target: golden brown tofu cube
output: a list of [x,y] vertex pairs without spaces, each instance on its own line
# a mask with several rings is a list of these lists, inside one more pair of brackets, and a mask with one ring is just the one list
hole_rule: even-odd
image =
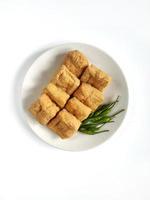
[[31,115],[36,116],[39,111],[41,110],[41,106],[39,100],[38,100],[33,103],[32,104],[29,109],[29,111],[33,114]]
[[74,97],[70,99],[69,100],[66,105],[65,108],[78,119],[81,121],[82,121],[87,118],[92,111],[89,107],[85,105],[81,102],[75,97]]
[[50,128],[56,133],[63,139],[72,137],[76,132],[80,126],[81,122],[75,117],[65,109],[64,109],[60,111],[57,115],[48,125],[49,129]]
[[54,79],[52,81],[55,85],[59,87],[63,90],[70,95],[75,91],[80,84],[80,80],[72,73],[69,71],[65,65],[62,65],[62,66],[59,71],[56,75]]
[[78,99],[84,104],[91,108],[93,112],[94,111],[95,111],[99,105],[101,105],[104,99],[102,92],[101,92],[95,88],[91,86],[92,85],[86,83],[82,83],[78,89],[77,89],[73,95],[74,96]]
[[87,67],[83,73],[81,77],[81,81],[84,82],[91,84],[93,86],[99,90],[102,91],[108,86],[111,81],[111,77],[103,71],[99,69],[93,65],[91,65]]
[[67,54],[63,64],[66,65],[66,66],[72,73],[78,77],[80,77],[80,76],[83,71],[88,65],[89,64],[87,59],[81,52],[77,50],[73,50],[73,51],[68,52],[68,54]]
[[36,116],[37,120],[42,124],[45,125],[53,118],[54,118],[58,111],[60,110],[58,106],[55,106],[57,105],[53,102],[51,100],[48,95],[44,94],[43,94],[39,97],[39,101],[41,106],[41,111],[38,112]]
[[36,117],[37,121],[43,125],[45,125],[54,117],[51,117],[51,113],[47,113],[47,112],[42,110],[38,113],[37,113]]
[[56,84],[50,83],[49,83],[46,88],[45,90],[44,88],[44,92],[48,94],[48,95],[56,104],[62,108],[63,108],[70,96],[64,91],[60,88],[55,85]]

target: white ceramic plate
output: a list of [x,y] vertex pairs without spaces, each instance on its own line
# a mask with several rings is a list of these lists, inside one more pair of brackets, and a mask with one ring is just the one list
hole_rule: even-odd
[[121,97],[116,109],[118,110],[123,108],[127,110],[128,100],[128,93],[127,84],[124,76],[120,68],[114,60],[109,56],[105,53],[99,49],[90,45],[78,43],[68,43],[66,44],[60,45],[45,52],[35,60],[35,61],[31,66],[25,76],[22,88],[22,103],[25,114],[29,125],[34,132],[43,140],[49,144],[58,148],[65,150],[76,151],[85,150],[96,146],[102,143],[112,136],[116,131],[122,122],[125,116],[126,111],[122,113],[115,118],[115,123],[109,124],[104,128],[111,130],[110,131],[95,135],[92,136],[79,133],[71,139],[63,140],[61,139],[54,133],[49,129],[39,124],[31,115],[28,111],[28,108],[33,101],[40,95],[42,89],[49,81],[52,77],[55,72],[62,62],[64,58],[64,54],[68,51],[76,49],[84,53],[88,58],[90,62],[98,66],[106,72],[112,77],[112,82],[110,86],[106,89],[105,96],[105,103],[114,100],[118,95]]

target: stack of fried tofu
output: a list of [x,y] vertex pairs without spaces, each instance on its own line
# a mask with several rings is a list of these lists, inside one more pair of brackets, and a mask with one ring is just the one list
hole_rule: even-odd
[[90,63],[87,59],[81,52],[75,50],[67,53],[64,62],[57,73],[54,77],[43,90],[41,95],[38,100],[33,103],[29,109],[33,116],[43,125],[45,125],[56,133],[63,139],[72,137],[76,133],[80,126],[81,122],[87,118],[91,112],[95,111],[103,102],[104,98],[103,93],[104,89],[107,87],[111,80],[110,76]]

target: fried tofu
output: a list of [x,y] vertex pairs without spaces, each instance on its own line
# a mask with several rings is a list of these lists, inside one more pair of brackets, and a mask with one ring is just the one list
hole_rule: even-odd
[[108,86],[111,81],[111,77],[103,71],[99,69],[93,65],[91,65],[87,67],[83,73],[81,77],[81,81],[84,82],[91,84],[93,86],[99,90],[102,91]]
[[69,100],[66,105],[65,108],[78,119],[81,121],[82,121],[87,118],[92,111],[89,107],[85,105],[81,102],[75,97],[74,97],[70,99]]
[[50,82],[44,90],[45,93],[49,95],[48,96],[60,107],[63,108],[70,96],[64,91],[60,88],[55,85],[56,84],[51,83]]
[[58,106],[55,106],[57,105],[53,102],[51,100],[47,94],[43,94],[39,97],[39,101],[41,106],[41,110],[37,113],[36,117],[37,119],[41,124],[45,125],[53,118],[54,118],[58,111],[60,110]]
[[56,114],[60,109],[55,103],[51,101],[51,100],[47,95],[43,93],[39,98],[38,100],[33,103],[29,109],[29,110],[32,114],[41,124],[45,125],[53,118],[54,118]]
[[73,51],[68,52],[65,59],[63,64],[66,65],[66,66],[75,76],[80,77],[80,76],[83,71],[88,65],[89,63],[87,59],[81,52],[77,50],[73,50]]
[[37,114],[41,109],[40,101],[38,100],[33,103],[32,104],[29,109],[29,110],[33,116],[36,116]]
[[63,139],[69,138],[75,135],[80,126],[82,121],[84,120],[93,112],[102,104],[104,99],[103,92],[110,82],[111,78],[108,74],[99,69],[95,65],[90,65],[88,59],[81,52],[77,50],[73,50],[68,52],[62,65],[57,73],[44,89],[42,93],[38,99],[30,106],[29,110],[38,122],[44,125],[51,129],[58,135]]
[[63,139],[73,137],[71,136],[75,135],[76,131],[79,129],[81,122],[75,117],[65,109],[61,110],[53,120],[52,119],[48,125],[48,128],[50,128],[56,133]]
[[55,85],[59,87],[63,90],[70,95],[75,91],[80,84],[80,80],[72,73],[69,71],[65,65],[62,65],[59,71],[56,75],[52,81]]
[[95,88],[91,86],[92,85],[86,83],[82,83],[78,89],[77,89],[73,95],[75,97],[79,100],[84,104],[91,108],[93,112],[94,111],[95,111],[99,105],[101,105],[104,99],[102,92],[101,92]]

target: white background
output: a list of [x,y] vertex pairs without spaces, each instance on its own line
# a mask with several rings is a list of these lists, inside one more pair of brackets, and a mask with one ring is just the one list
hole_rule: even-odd
[[[27,199],[32,200],[64,200],[85,200],[121,200],[131,199],[138,200],[150,200],[150,194],[150,96],[150,0],[77,0],[73,1],[69,0],[5,0],[0,0],[0,96],[0,175],[0,200],[23,200]],[[55,149],[49,146],[36,137],[22,119],[19,113],[19,97],[18,93],[21,82],[19,81],[24,71],[25,64],[30,57],[38,51],[52,45],[58,44],[63,42],[83,42],[98,46],[114,58],[119,64],[125,73],[128,83],[130,95],[130,101],[128,113],[126,119],[121,127],[114,136],[102,145],[92,150],[80,152],[68,152]]]

